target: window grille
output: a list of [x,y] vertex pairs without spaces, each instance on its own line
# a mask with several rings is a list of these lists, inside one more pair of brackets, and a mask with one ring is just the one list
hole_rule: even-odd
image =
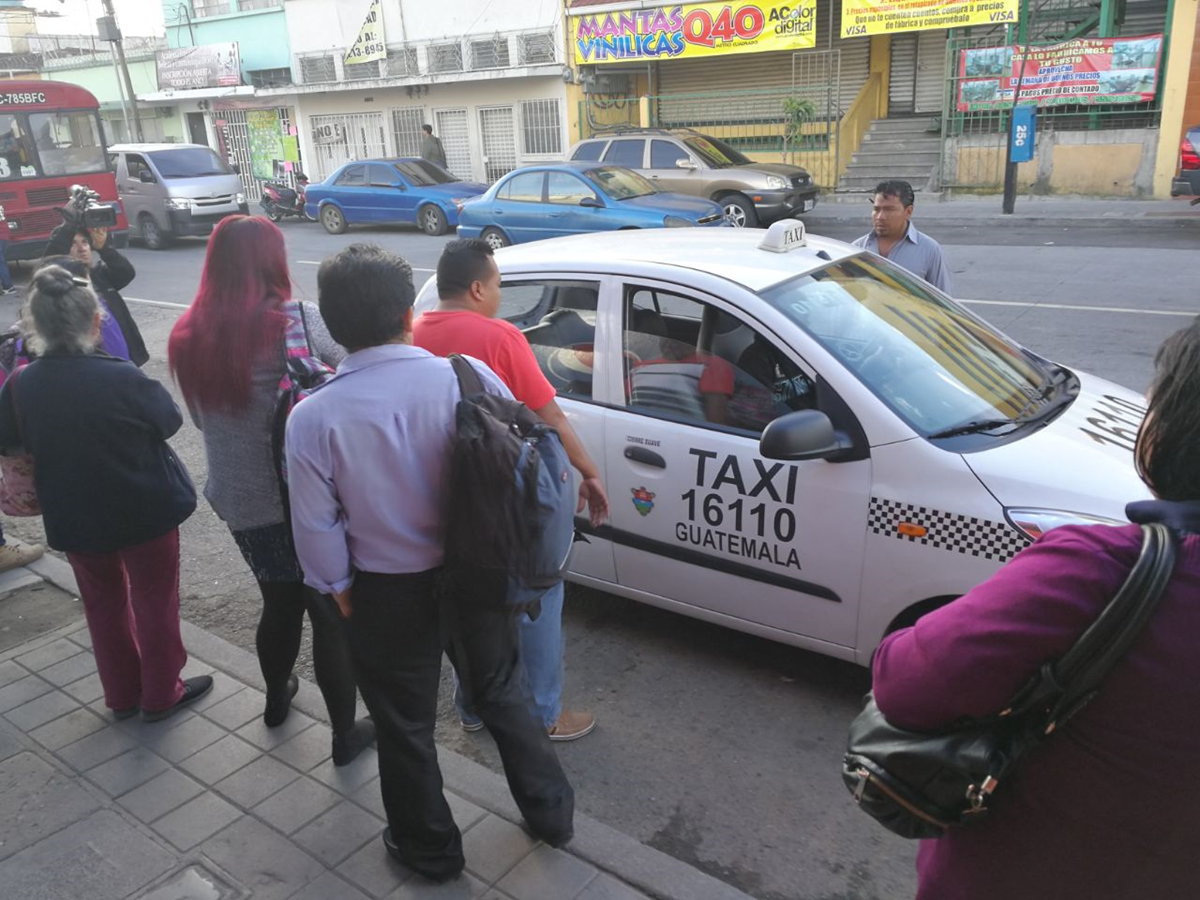
[[419,76],[418,56],[416,47],[396,47],[387,49],[387,74],[392,77]]
[[302,82],[306,84],[332,82],[337,80],[335,61],[333,55],[319,55],[315,56],[300,57],[301,77]]
[[419,156],[421,139],[423,135],[422,126],[425,122],[423,107],[407,107],[391,109],[393,136],[397,156]]
[[447,43],[433,44],[429,46],[429,68],[432,73],[439,73],[460,72],[464,70],[462,48],[459,42]]
[[556,61],[555,42],[553,32],[543,32],[545,33],[524,34],[518,35],[519,65],[531,65],[551,63]]
[[376,79],[381,77],[381,69],[379,60],[367,61],[369,62],[346,64],[344,66],[344,71],[346,80],[355,80]]
[[470,48],[471,70],[507,67],[510,65],[510,56],[508,38],[498,35],[489,39],[470,42]]
[[524,154],[529,155],[558,155],[562,153],[562,142],[559,101],[554,99],[526,101],[521,102],[521,119]]
[[291,70],[287,68],[274,68],[276,69],[257,70],[249,72],[251,83],[255,88],[268,88],[286,86],[293,84]]
[[192,4],[193,16],[198,18],[216,16],[228,14],[232,12],[231,5],[229,0],[192,0]]

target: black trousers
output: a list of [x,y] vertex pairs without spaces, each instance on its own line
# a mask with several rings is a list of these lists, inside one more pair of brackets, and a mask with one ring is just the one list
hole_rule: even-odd
[[347,625],[360,691],[376,725],[382,797],[391,833],[405,863],[418,872],[441,880],[463,869],[462,839],[444,796],[434,739],[442,651],[449,653],[471,702],[496,741],[512,795],[533,833],[555,847],[569,840],[573,832],[574,795],[546,733],[530,711],[524,696],[515,619],[504,607],[504,584],[472,575],[448,578],[439,569],[421,573],[398,575],[357,573],[351,593],[353,611]]

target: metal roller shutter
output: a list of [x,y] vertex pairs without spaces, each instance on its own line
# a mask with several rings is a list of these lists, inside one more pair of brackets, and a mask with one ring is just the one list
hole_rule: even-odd
[[917,58],[917,37],[915,33],[892,34],[890,45],[889,102],[889,113],[895,115],[914,112],[914,104]]
[[1146,34],[1154,34],[1164,32],[1166,25],[1166,3],[1161,0],[1152,0],[1152,2],[1129,2],[1126,7],[1124,22],[1117,29],[1119,35],[1126,36],[1136,36]]
[[946,30],[930,30],[917,32],[917,60],[915,86],[915,113],[942,113],[943,97],[945,90],[945,62],[947,35]]
[[[838,117],[846,111],[865,83],[869,74],[870,39],[866,37],[842,40],[836,37],[840,29],[841,0],[817,0],[817,46],[810,50],[736,54],[725,57],[707,57],[658,62],[654,93],[662,96],[704,93],[720,90],[738,91],[772,89],[791,90],[794,74],[797,84],[812,83],[815,78],[824,81],[828,65],[815,59],[821,53],[827,59],[829,49],[840,50],[838,62],[827,81],[839,84],[833,116]],[[670,121],[672,104],[665,100],[659,112],[664,121]]]

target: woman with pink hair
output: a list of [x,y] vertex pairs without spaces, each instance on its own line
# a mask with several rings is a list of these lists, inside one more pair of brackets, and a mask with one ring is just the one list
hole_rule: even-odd
[[299,684],[292,671],[299,652],[305,610],[313,626],[313,660],[316,679],[326,701],[333,733],[332,759],[339,766],[349,762],[374,740],[374,726],[368,719],[355,723],[356,687],[342,623],[332,599],[308,588],[296,556],[275,460],[272,430],[279,385],[286,368],[285,334],[290,322],[302,322],[310,355],[335,366],[346,353],[331,339],[316,305],[292,300],[284,237],[277,227],[263,218],[235,216],[224,219],[212,234],[197,296],[173,330],[169,343],[169,365],[197,425],[203,432],[208,464],[205,498],[230,529],[261,590],[263,606],[255,643],[267,691],[263,722],[271,727],[283,724]]

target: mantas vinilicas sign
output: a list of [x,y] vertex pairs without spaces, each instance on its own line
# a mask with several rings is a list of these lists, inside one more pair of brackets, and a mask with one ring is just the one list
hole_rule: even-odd
[[686,4],[655,8],[571,16],[575,63],[579,65],[672,59],[779,50],[796,50],[814,47],[816,34],[815,0],[776,3],[756,1],[748,2]]
[[1152,101],[1155,96],[1163,42],[1163,34],[1133,37],[1109,38],[1082,38],[1055,44],[1030,46],[1025,53],[1013,46],[982,48],[961,51],[958,62],[959,88],[957,107],[962,112],[982,110],[1011,105],[1020,81],[1020,103],[1040,106],[1065,105],[1095,105]]

